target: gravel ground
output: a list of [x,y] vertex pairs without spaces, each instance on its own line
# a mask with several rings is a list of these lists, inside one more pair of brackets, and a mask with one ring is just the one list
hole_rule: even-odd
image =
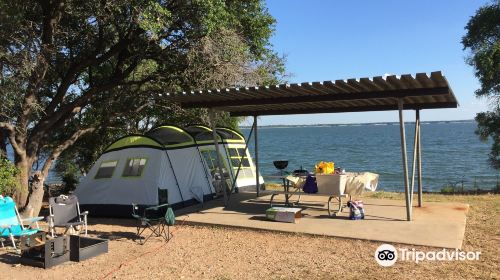
[[[463,250],[482,251],[481,261],[423,262],[418,264],[400,261],[390,268],[381,267],[374,260],[374,251],[382,243],[376,242],[325,237],[212,227],[189,226],[184,224],[175,226],[174,238],[166,244],[159,239],[153,239],[141,246],[133,241],[134,231],[133,221],[127,220],[93,219],[94,224],[88,226],[90,235],[110,238],[109,253],[80,263],[68,263],[46,270],[16,264],[19,260],[13,255],[0,250],[0,278],[5,279],[259,279],[361,279],[473,279],[498,279],[500,269],[499,245],[500,237],[500,229],[498,215],[500,208],[500,195],[482,195],[480,196],[430,196],[429,200],[460,201],[471,204]],[[402,246],[427,251],[437,249],[415,246]],[[398,194],[389,198],[400,199]]]

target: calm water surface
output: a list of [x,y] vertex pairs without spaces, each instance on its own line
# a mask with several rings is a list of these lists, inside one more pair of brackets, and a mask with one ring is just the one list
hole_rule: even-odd
[[[380,174],[379,189],[390,191],[402,191],[404,187],[402,179],[402,165],[399,128],[397,123],[387,124],[337,125],[298,127],[259,127],[259,157],[261,174],[272,174],[277,171],[272,164],[273,160],[289,160],[288,170],[298,169],[302,166],[310,172],[317,161],[333,161],[336,167],[340,167],[352,172],[368,171]],[[473,188],[477,186],[484,189],[494,187],[500,173],[489,167],[487,161],[491,143],[482,143],[474,133],[476,125],[472,120],[468,122],[442,122],[422,123],[421,128],[423,176],[424,191],[439,191],[444,185],[455,184],[461,185],[462,180],[466,188]],[[409,170],[411,172],[414,130],[414,124],[408,123],[406,127]],[[247,137],[250,129],[242,129],[243,134]],[[254,148],[251,144],[250,149],[253,155]]]

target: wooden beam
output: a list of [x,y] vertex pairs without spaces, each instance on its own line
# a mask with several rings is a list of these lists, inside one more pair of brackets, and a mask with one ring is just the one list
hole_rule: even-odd
[[[285,108],[273,110],[269,109],[255,108],[255,110],[251,110],[247,108],[240,110],[230,108],[222,108],[219,110],[230,112],[230,116],[234,117],[243,116],[250,116],[257,115],[261,116],[270,115],[278,115],[301,114],[330,113],[362,112],[373,111],[383,111],[398,110],[398,106],[395,104],[390,105],[378,105],[370,106],[348,107],[337,107],[327,108],[323,107],[315,108],[293,108],[287,109]],[[404,105],[405,110],[429,109],[450,108],[457,108],[457,102],[441,102],[439,103],[409,104]]]
[[[212,108],[238,106],[277,104],[291,104],[311,102],[317,102],[364,99],[391,98],[401,98],[413,96],[440,95],[446,95],[450,93],[449,87],[438,87],[436,88],[406,89],[402,90],[371,91],[369,92],[344,93],[313,95],[300,95],[283,97],[267,98],[259,98],[257,94],[254,98],[235,100],[223,100],[199,102],[181,102],[181,106],[184,108]],[[302,90],[306,91],[306,89],[300,89],[297,85],[294,89],[295,91]]]

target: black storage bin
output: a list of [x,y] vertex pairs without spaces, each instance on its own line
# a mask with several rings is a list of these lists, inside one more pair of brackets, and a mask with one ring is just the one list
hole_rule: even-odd
[[79,262],[84,260],[89,259],[104,253],[108,253],[108,240],[104,239],[86,237],[82,236],[74,235],[70,235],[70,260],[75,262]]
[[[61,236],[49,240],[45,238],[45,233],[39,233],[31,236],[23,236],[21,239],[21,249],[22,251],[20,260],[22,264],[40,267],[46,269],[60,264],[70,260],[70,251],[69,236]],[[33,240],[36,238],[43,238],[43,241],[41,245],[34,245]]]

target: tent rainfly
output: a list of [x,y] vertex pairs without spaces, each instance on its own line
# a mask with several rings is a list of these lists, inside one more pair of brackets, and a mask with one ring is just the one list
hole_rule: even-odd
[[[130,216],[130,207],[133,202],[143,207],[169,203],[175,208],[180,208],[212,199],[222,193],[221,177],[215,167],[216,155],[211,129],[200,125],[193,125],[184,129],[174,126],[167,125],[154,128],[144,135],[129,135],[117,140],[107,147],[104,152],[94,164],[75,191],[83,209],[88,210],[94,216],[125,217]],[[220,156],[223,160],[225,167],[223,171],[226,175],[226,186],[230,186],[234,179],[235,189],[247,187],[254,187],[256,169],[245,145],[245,138],[236,131],[226,128],[216,128],[219,138],[218,144],[225,148],[220,151]],[[241,166],[238,174],[237,170],[241,161]]]

